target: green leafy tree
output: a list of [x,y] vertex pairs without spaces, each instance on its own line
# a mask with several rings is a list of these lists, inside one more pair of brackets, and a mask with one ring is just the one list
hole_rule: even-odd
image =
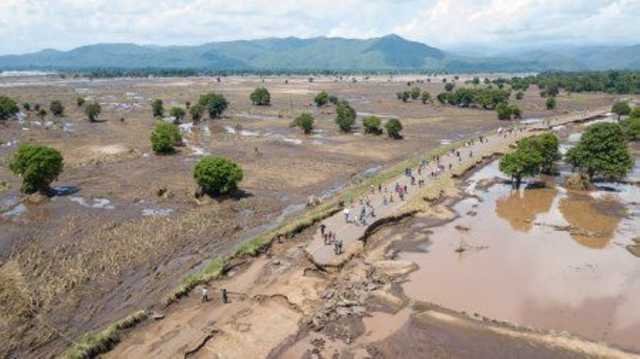
[[338,126],[342,132],[350,132],[352,128],[355,123],[356,117],[356,111],[350,106],[348,102],[343,100],[339,102],[336,108],[336,117],[335,121]]
[[516,99],[518,100],[522,100],[524,97],[524,92],[522,91],[518,91],[516,94]]
[[178,123],[182,122],[182,121],[186,115],[186,110],[180,107],[175,106],[171,108],[169,113],[171,117],[175,117],[175,122]]
[[455,86],[455,84],[450,82],[451,83],[446,83],[445,86],[445,91],[450,92],[452,92],[454,90]]
[[413,87],[410,92],[410,96],[412,100],[416,100],[420,97],[421,93],[421,89],[418,87]]
[[155,117],[162,117],[164,114],[164,108],[163,101],[160,99],[156,99],[151,103],[153,115]]
[[239,165],[222,157],[206,156],[199,161],[194,170],[193,176],[196,182],[204,193],[214,196],[231,193],[237,190],[239,184],[243,178],[243,172]]
[[555,97],[548,97],[545,103],[547,110],[552,110],[556,108],[557,104]]
[[431,94],[429,92],[425,91],[422,92],[421,100],[423,104],[427,104],[426,103],[431,101]]
[[398,119],[390,119],[386,122],[385,127],[386,131],[389,137],[395,139],[401,139],[402,137],[400,133],[403,128],[403,127],[401,123]]
[[634,107],[629,115],[630,118],[640,118],[640,107]]
[[4,96],[0,96],[0,120],[6,120],[16,115],[19,111],[18,105],[14,100],[8,97]]
[[552,133],[546,133],[541,135],[536,136],[531,139],[531,143],[534,149],[539,153],[542,158],[542,162],[540,166],[540,171],[545,174],[549,175],[553,173],[553,168],[556,161],[560,160],[562,156],[559,151],[559,141],[556,135]]
[[617,114],[618,116],[618,120],[620,120],[622,116],[626,116],[630,114],[632,110],[628,103],[629,102],[619,101],[621,102],[616,102],[612,107],[611,112]]
[[513,187],[519,189],[523,178],[537,175],[543,162],[542,156],[529,139],[524,139],[518,142],[516,150],[503,156],[499,164],[500,171],[510,176],[512,180]]
[[81,97],[77,97],[76,100],[77,105],[78,107],[82,107],[86,101],[85,98]]
[[337,96],[333,95],[329,95],[329,103],[330,103],[334,105],[338,105],[337,104],[339,100]]
[[204,114],[205,108],[202,104],[196,104],[192,106],[189,109],[190,114],[194,123],[198,123],[202,118]]
[[406,103],[410,99],[411,95],[412,94],[408,91],[403,91],[400,98],[402,101]]
[[473,86],[474,85],[478,85],[480,84],[480,80],[479,77],[474,77],[472,81]]
[[251,102],[255,105],[262,106],[269,106],[270,104],[271,97],[269,91],[264,87],[258,87],[251,93],[250,98]]
[[366,118],[363,121],[364,132],[367,134],[371,134],[378,135],[382,133],[381,124],[381,119],[375,116],[370,116]]
[[61,101],[55,100],[50,103],[50,108],[49,106],[50,111],[54,116],[59,117],[63,115],[65,109]]
[[15,174],[22,177],[23,181],[21,191],[28,194],[38,192],[46,193],[50,188],[50,184],[57,179],[63,168],[64,164],[62,155],[55,149],[45,146],[22,144],[17,150],[9,164],[10,170]]
[[168,154],[175,153],[175,146],[181,142],[182,138],[177,125],[164,122],[158,122],[153,131],[150,138],[153,151],[157,154]]
[[624,133],[620,125],[609,123],[600,123],[589,127],[583,134],[579,143],[567,152],[567,162],[580,172],[587,175],[590,181],[597,177],[601,177],[606,179],[617,180],[624,178],[628,172],[632,169],[634,161],[629,151]]
[[32,108],[30,103],[28,102],[24,102],[22,106],[25,111],[30,112]]
[[102,109],[101,108],[100,104],[96,102],[91,103],[85,107],[85,114],[89,120],[91,122],[95,122],[100,114]]
[[625,137],[630,141],[640,141],[640,117],[630,117],[620,123],[625,133]]
[[496,106],[496,112],[499,120],[510,120],[513,113],[512,112],[513,108],[506,103],[501,103]]
[[512,116],[517,119],[521,119],[522,117],[522,113],[520,109],[517,105],[511,105],[511,108]]
[[312,131],[314,127],[314,119],[312,115],[308,113],[305,112],[300,115],[296,118],[292,124],[293,127],[298,127],[302,129],[305,134],[310,134]]
[[38,117],[42,120],[44,120],[46,117],[48,113],[45,108],[40,108],[37,112]]
[[209,114],[210,119],[215,119],[220,117],[224,112],[227,108],[229,104],[225,97],[221,94],[212,92],[207,94],[200,96],[198,103],[206,108]]
[[316,95],[314,99],[314,101],[317,107],[321,107],[326,105],[328,103],[329,99],[329,95],[326,91],[322,91]]

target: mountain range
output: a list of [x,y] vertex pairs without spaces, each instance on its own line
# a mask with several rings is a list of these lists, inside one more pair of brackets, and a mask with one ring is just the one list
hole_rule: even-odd
[[581,47],[529,50],[489,56],[478,54],[468,56],[446,51],[394,35],[389,35],[378,38],[364,39],[331,38],[323,37],[304,39],[294,37],[216,42],[195,46],[154,46],[123,43],[87,45],[67,51],[49,49],[29,54],[0,56],[0,70],[50,69],[57,70],[77,70],[103,68],[134,69],[188,69],[218,71],[288,71],[292,72],[315,71],[405,72],[414,71],[485,72],[534,72],[554,70],[573,71],[619,69],[640,69],[640,46]]

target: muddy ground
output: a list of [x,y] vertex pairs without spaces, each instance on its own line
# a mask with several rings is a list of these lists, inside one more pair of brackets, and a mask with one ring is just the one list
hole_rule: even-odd
[[[363,172],[371,173],[421,151],[505,125],[496,120],[495,112],[399,102],[394,93],[407,88],[406,78],[390,80],[384,77],[352,82],[319,77],[312,84],[305,78],[273,78],[233,77],[218,81],[214,78],[171,79],[127,79],[101,80],[40,78],[32,79],[1,79],[0,93],[22,101],[47,105],[52,99],[63,101],[67,113],[61,118],[39,118],[33,113],[25,113],[23,120],[0,123],[0,284],[0,352],[3,356],[40,357],[59,352],[71,341],[87,331],[97,330],[137,309],[155,305],[188,273],[196,269],[207,258],[229,254],[243,241],[284,219],[284,215],[300,211],[309,195],[329,195]],[[166,107],[196,102],[199,95],[212,90],[224,93],[231,105],[224,118],[184,129],[187,144],[174,156],[153,156],[148,138],[154,124],[149,103],[154,97],[163,99]],[[65,170],[56,183],[57,197],[34,204],[19,196],[19,180],[7,169],[7,161],[20,143],[41,143],[60,149],[65,159]],[[313,96],[322,89],[348,100],[359,113],[398,117],[404,124],[403,141],[361,135],[359,130],[347,135],[338,132],[334,123],[334,108],[330,106],[319,109],[312,105]],[[246,172],[240,194],[226,199],[197,201],[191,171],[197,160],[204,153],[226,156],[238,162]],[[611,95],[560,95],[558,108],[554,113],[544,110],[544,101],[533,87],[520,104],[526,118],[558,115],[567,111],[591,109],[612,103]],[[77,95],[102,103],[103,112],[98,123],[89,123],[75,103]],[[305,110],[316,115],[316,131],[309,137],[288,126],[294,117]],[[265,85],[272,93],[272,107],[255,107],[250,104],[248,94],[258,85]],[[444,89],[442,83],[426,83],[421,86],[435,96]]]

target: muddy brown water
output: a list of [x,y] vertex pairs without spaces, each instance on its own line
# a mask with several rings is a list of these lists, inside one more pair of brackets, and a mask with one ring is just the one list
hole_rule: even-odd
[[[506,184],[496,184],[485,190],[475,189],[478,181],[500,175],[495,161],[472,176],[467,191],[476,196],[460,201],[454,207],[460,218],[433,230],[430,239],[431,244],[426,252],[404,252],[402,258],[419,264],[419,270],[411,274],[403,289],[409,297],[441,305],[456,310],[535,328],[567,332],[596,341],[602,341],[636,352],[640,352],[640,308],[637,304],[640,299],[640,260],[624,248],[640,230],[640,188],[628,185],[602,184],[597,191],[589,193],[571,193],[560,186],[514,191]],[[460,246],[466,250],[461,253],[455,252]]]

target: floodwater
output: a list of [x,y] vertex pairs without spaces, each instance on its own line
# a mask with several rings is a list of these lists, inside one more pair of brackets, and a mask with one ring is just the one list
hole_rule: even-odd
[[[640,353],[640,258],[634,256],[625,248],[640,231],[640,187],[617,184],[600,184],[597,191],[589,193],[573,193],[552,182],[545,188],[532,188],[516,191],[501,181],[484,189],[478,189],[478,184],[500,175],[497,160],[471,176],[466,191],[472,196],[456,204],[453,208],[461,217],[432,231],[427,252],[404,252],[402,258],[419,264],[419,270],[411,274],[403,289],[409,297],[437,304],[456,310],[535,328],[568,332],[592,340],[605,342]],[[416,226],[408,230],[415,237]]]

